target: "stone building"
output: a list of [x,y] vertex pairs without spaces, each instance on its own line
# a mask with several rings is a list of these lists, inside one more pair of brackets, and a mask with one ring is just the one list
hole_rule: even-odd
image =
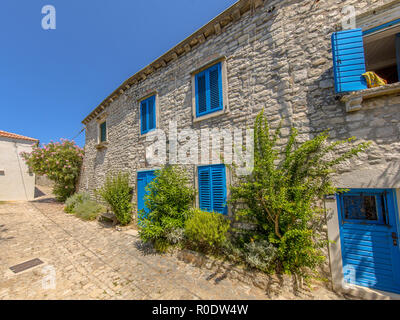
[[33,146],[39,142],[39,140],[0,130],[0,201],[31,200],[33,200],[35,196],[35,175],[30,171],[20,153],[23,152],[31,152]]
[[[198,133],[209,129],[230,130],[251,127],[257,114],[263,109],[273,127],[283,118],[283,136],[288,135],[290,125],[298,128],[301,138],[306,139],[329,128],[333,140],[355,136],[360,141],[371,141],[372,145],[366,153],[340,167],[340,174],[335,179],[337,186],[352,189],[347,195],[326,197],[326,206],[332,213],[328,222],[328,236],[333,242],[329,249],[333,283],[336,290],[351,290],[371,297],[382,292],[393,296],[400,291],[400,253],[397,239],[399,220],[398,205],[400,182],[400,86],[398,79],[400,60],[400,2],[389,0],[310,0],[298,1],[240,0],[203,27],[123,83],[83,120],[86,130],[85,158],[80,181],[80,189],[91,191],[101,185],[108,172],[126,171],[130,173],[135,192],[134,200],[139,209],[143,208],[144,187],[154,176],[152,171],[159,167],[146,154],[146,149],[153,144],[151,134],[161,129],[166,134],[158,138],[160,143],[166,142],[166,159],[175,164],[177,158],[187,156],[183,162],[192,174],[193,184],[199,191],[197,206],[231,215],[221,204],[229,195],[230,172],[218,163],[219,156],[206,148],[193,155],[191,147],[205,145],[207,135],[194,138],[189,134],[191,129]],[[368,89],[362,74],[367,70],[376,72],[388,81],[387,85]],[[186,159],[198,159],[205,154],[212,154],[212,165],[194,164]],[[165,149],[161,148],[154,156],[163,158]],[[347,18],[354,8],[355,16]],[[343,285],[343,278],[352,285]]]

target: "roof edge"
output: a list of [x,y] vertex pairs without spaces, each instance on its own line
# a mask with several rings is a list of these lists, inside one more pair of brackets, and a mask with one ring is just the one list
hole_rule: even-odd
[[266,0],[239,0],[217,16],[164,54],[126,80],[112,93],[99,104],[82,122],[85,125],[94,118],[128,89],[133,86],[144,80],[150,75],[160,69],[165,67],[170,63],[189,52],[194,48],[203,43],[212,35],[218,35],[222,32],[222,28],[234,22],[239,20],[241,16],[251,9],[255,9],[261,6]]

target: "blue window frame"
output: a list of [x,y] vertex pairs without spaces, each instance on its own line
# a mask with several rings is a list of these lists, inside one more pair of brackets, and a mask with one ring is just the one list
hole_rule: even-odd
[[198,167],[198,176],[199,198],[199,205],[200,209],[208,212],[212,212],[212,211],[226,215],[228,212],[226,202],[227,193],[226,182],[226,172],[225,165],[221,164],[222,165],[216,165],[204,166]]
[[198,117],[218,111],[223,109],[222,79],[221,68],[221,62],[220,62],[199,73],[195,75],[195,82],[196,104],[196,117]]
[[156,106],[155,95],[152,96],[140,102],[140,114],[141,130],[141,134],[144,134],[153,130],[156,129]]

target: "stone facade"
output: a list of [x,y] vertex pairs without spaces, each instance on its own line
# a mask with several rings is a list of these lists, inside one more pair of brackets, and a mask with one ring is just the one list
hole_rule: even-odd
[[[80,181],[80,189],[92,191],[103,183],[105,176],[108,172],[129,171],[131,175],[132,185],[136,186],[136,170],[151,169],[145,160],[146,137],[140,135],[139,118],[139,100],[153,92],[157,93],[158,104],[157,126],[168,134],[170,120],[177,121],[178,130],[191,128],[199,130],[206,128],[230,129],[234,127],[246,128],[252,125],[257,114],[264,108],[269,120],[273,127],[283,118],[283,135],[287,137],[291,124],[299,129],[300,137],[305,139],[329,128],[332,139],[343,139],[355,136],[360,141],[371,141],[372,145],[367,153],[341,166],[339,175],[336,179],[338,187],[375,188],[400,188],[400,97],[396,90],[384,95],[365,99],[360,110],[353,112],[346,111],[346,104],[335,95],[334,86],[331,41],[331,33],[341,30],[342,8],[347,5],[354,6],[359,17],[394,2],[389,0],[265,1],[255,1],[241,0],[240,4],[256,4],[243,13],[228,9],[228,14],[237,18],[222,27],[215,27],[215,32],[209,36],[205,33],[202,41],[181,54],[176,54],[174,59],[129,85],[124,85],[116,97],[112,96],[99,110],[98,115],[106,113],[108,130],[108,146],[97,150],[98,124],[95,116],[85,119],[86,131],[85,159]],[[217,59],[224,59],[226,66],[225,93],[227,97],[224,114],[195,122],[192,106],[192,72]],[[189,166],[195,184],[195,166]]]

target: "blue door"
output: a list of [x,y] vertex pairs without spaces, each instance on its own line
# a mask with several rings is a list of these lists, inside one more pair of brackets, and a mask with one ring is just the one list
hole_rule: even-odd
[[141,220],[147,216],[149,212],[145,205],[145,195],[149,193],[146,190],[146,186],[155,178],[154,171],[146,171],[142,172],[138,172],[137,177],[137,201],[138,211],[139,225]]
[[390,189],[353,189],[348,192],[337,196],[339,213],[340,236],[344,275],[345,281],[349,283],[385,291],[400,293],[400,258],[398,232],[398,214],[395,190]]

